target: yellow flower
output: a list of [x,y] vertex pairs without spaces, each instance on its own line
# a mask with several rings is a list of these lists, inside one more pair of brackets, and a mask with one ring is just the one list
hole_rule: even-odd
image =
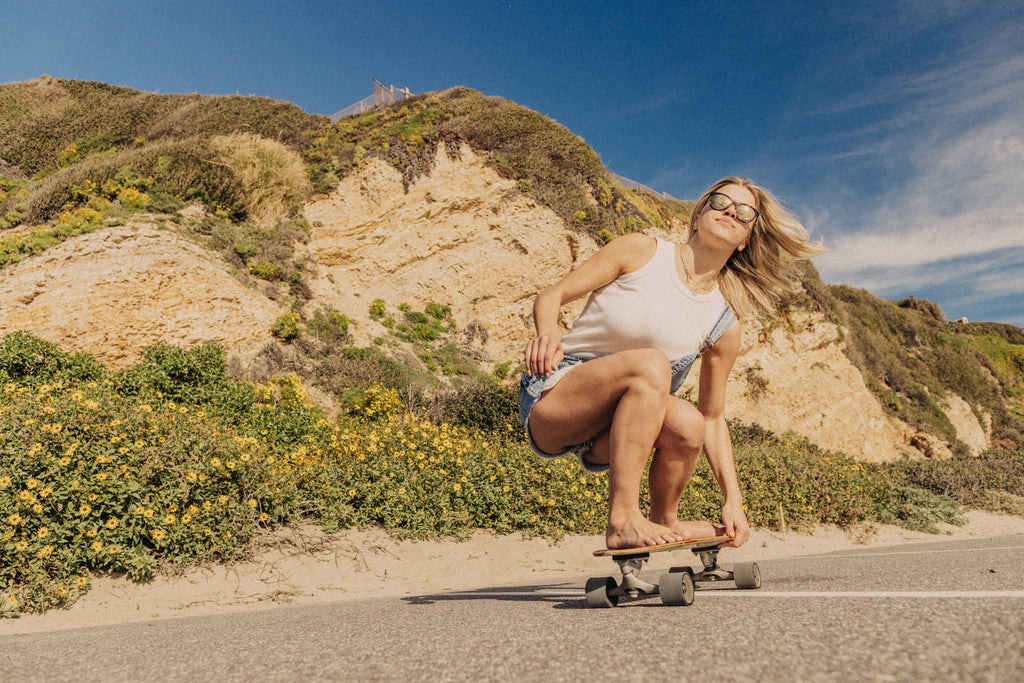
[[90,514],[92,509],[88,504],[82,504],[79,509],[79,514],[82,516],[86,516]]
[[43,559],[52,553],[54,546],[48,545],[42,548],[37,554],[37,559]]
[[15,544],[15,546],[16,550],[21,551],[25,550],[28,546],[28,542],[23,540]]
[[457,483],[456,482],[453,486],[454,491],[459,492],[461,491],[461,484]]
[[12,481],[9,476],[0,477],[0,488],[6,488],[10,486]]
[[98,531],[95,529],[91,529],[86,532],[87,537],[92,538],[96,537],[98,535]]
[[219,459],[215,457],[211,459],[210,464],[213,467],[220,467],[221,463]]
[[8,523],[13,526],[17,526],[23,524],[23,520],[19,514],[16,513],[11,515],[7,518]]
[[142,511],[144,518],[150,518],[154,515],[154,510],[145,508]]
[[176,518],[173,514],[169,514],[165,516],[164,520],[165,522],[168,526],[172,525],[176,522]]
[[112,529],[116,528],[119,524],[119,520],[116,518],[109,518],[105,524],[108,529]]
[[26,483],[26,487],[29,489],[35,489],[39,485],[39,481],[34,478],[30,478]]
[[164,539],[167,534],[162,530],[157,529],[153,531],[152,536],[153,540],[160,541]]
[[75,582],[77,586],[82,587],[86,586],[89,582],[88,576],[77,577]]
[[103,543],[100,541],[95,541],[91,544],[90,549],[95,552],[99,552],[103,547]]

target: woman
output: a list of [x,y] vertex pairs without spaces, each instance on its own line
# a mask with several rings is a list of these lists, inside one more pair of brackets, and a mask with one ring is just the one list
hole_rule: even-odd
[[[637,233],[616,238],[562,280],[539,293],[534,304],[536,337],[527,344],[520,394],[520,414],[532,449],[542,457],[576,456],[586,471],[609,471],[609,513],[606,538],[608,548],[644,547],[693,538],[727,534],[736,548],[750,538],[724,413],[726,381],[740,349],[741,330],[736,317],[749,318],[773,312],[779,291],[799,288],[792,261],[825,251],[809,243],[805,229],[766,191],[741,178],[729,177],[715,183],[696,203],[686,244],[676,244]],[[678,519],[680,499],[703,450],[724,496],[720,526]],[[697,407],[674,395],[697,356],[702,358]],[[562,338],[558,324],[560,307],[589,293],[589,301],[568,335]],[[654,454],[649,467],[650,511],[644,516],[639,504],[641,481],[653,448]]]

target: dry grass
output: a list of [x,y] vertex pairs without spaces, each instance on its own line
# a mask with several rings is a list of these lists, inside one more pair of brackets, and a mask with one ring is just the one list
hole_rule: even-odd
[[312,192],[312,185],[307,177],[305,167],[298,154],[281,143],[248,133],[235,133],[211,138],[211,146],[229,166],[235,175],[243,194],[245,211],[250,219],[259,222],[265,222],[294,215]]

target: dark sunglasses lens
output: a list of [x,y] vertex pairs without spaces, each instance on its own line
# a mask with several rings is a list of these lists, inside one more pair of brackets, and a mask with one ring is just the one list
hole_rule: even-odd
[[709,204],[713,210],[722,210],[729,206],[732,203],[730,199],[724,195],[716,193],[712,193],[709,198]]
[[738,204],[736,207],[737,218],[742,222],[747,223],[755,219],[757,214],[756,210],[749,206],[744,204]]

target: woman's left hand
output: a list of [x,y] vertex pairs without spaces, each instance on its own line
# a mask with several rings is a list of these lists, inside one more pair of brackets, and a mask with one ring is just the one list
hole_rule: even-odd
[[739,547],[745,543],[750,537],[750,527],[741,503],[733,504],[726,502],[722,509],[722,520],[726,533],[732,540],[729,543],[723,544],[727,547]]

